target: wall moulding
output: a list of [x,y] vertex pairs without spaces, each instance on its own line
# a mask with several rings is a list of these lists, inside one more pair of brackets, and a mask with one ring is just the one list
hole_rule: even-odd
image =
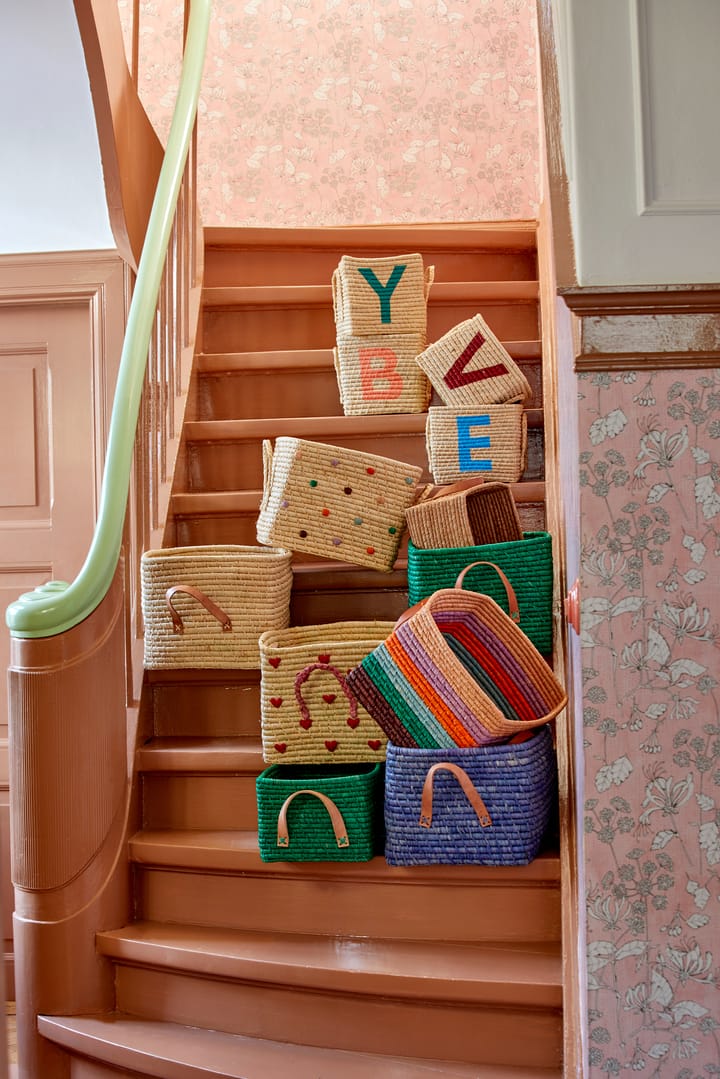
[[576,370],[612,370],[692,368],[720,368],[720,286],[667,286],[656,290],[647,288],[582,290],[563,290],[563,299],[575,317],[577,331]]

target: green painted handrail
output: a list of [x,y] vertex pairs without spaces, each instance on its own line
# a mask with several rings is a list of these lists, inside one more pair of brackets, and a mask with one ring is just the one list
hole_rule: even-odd
[[110,587],[118,564],[128,497],[136,431],[150,341],[168,246],[197,110],[210,20],[211,0],[192,0],[190,10],[180,83],[168,141],[149,220],[128,317],[112,411],[97,523],[86,559],[74,582],[52,581],[18,598],[6,610],[6,621],[12,636],[23,638],[54,637],[80,623],[102,602]]

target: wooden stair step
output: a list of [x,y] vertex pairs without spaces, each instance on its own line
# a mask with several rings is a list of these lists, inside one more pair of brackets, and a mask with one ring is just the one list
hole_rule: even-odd
[[[203,309],[232,308],[281,307],[284,311],[295,306],[303,307],[320,306],[332,308],[332,284],[328,283],[279,285],[273,284],[259,284],[240,286],[228,285],[202,288],[202,302]],[[527,281],[456,281],[446,282],[434,280],[428,298],[428,308],[434,305],[464,303],[483,305],[498,303],[537,301],[539,294],[539,284],[537,280]]]
[[152,1021],[121,1013],[99,1015],[40,1016],[38,1022],[41,1035],[72,1053],[109,1065],[108,1077],[118,1076],[116,1069],[129,1069],[141,1076],[152,1076],[158,1079],[207,1079],[208,1075],[223,1079],[300,1079],[431,1079],[442,1076],[448,1079],[561,1079],[558,1069],[488,1067],[440,1061],[421,1060],[319,1048],[229,1034],[176,1023]]
[[182,669],[151,670],[145,671],[145,681],[151,695],[152,729],[155,737],[210,737],[223,738],[248,737],[257,739],[259,731],[260,701],[260,673],[258,669],[244,670],[200,669]]
[[259,739],[251,738],[211,737],[204,736],[190,737],[174,737],[151,739],[136,751],[136,767],[138,772],[219,773],[258,774],[265,766],[262,756],[262,746]]

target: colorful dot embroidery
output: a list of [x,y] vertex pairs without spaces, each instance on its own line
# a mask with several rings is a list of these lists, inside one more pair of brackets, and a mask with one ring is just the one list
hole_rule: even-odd
[[321,512],[324,517],[326,517],[330,515],[330,510],[327,508],[323,508]]
[[395,535],[397,531],[397,529],[396,528],[391,526],[388,530],[389,535]]
[[332,540],[333,545],[337,546],[341,545],[342,541],[343,540],[339,537],[333,537]]
[[302,538],[306,538],[308,534],[306,530],[305,531],[304,529],[299,531],[299,536]]
[[367,474],[371,476],[375,474],[375,469],[372,467],[368,467],[366,470]]
[[368,555],[372,555],[376,552],[374,547],[368,547],[367,546],[366,551]]
[[281,507],[284,508],[288,508],[289,506],[289,502],[287,499],[283,499],[281,503]]
[[347,486],[343,489],[345,495],[351,495],[353,490],[352,487]]
[[313,488],[317,487],[318,483],[318,481],[314,479],[309,480],[309,485],[312,489]]
[[357,517],[353,520],[355,525],[360,525],[363,523],[363,519],[361,517]]
[[413,478],[411,477],[405,477],[405,480],[406,484],[412,486],[414,482]]

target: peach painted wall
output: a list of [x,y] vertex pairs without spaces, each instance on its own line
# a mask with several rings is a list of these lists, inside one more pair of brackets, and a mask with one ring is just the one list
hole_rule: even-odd
[[[205,225],[306,226],[536,218],[539,199],[536,15],[532,0],[215,0],[200,113],[199,140],[201,214]],[[161,139],[167,134],[178,76],[181,10],[178,0],[141,0],[142,56],[139,91]],[[119,0],[120,12],[127,30],[132,0]]]
[[587,871],[589,1048],[591,1079],[635,1073],[665,1079],[691,1079],[720,1074],[719,979],[720,899],[720,581],[717,562],[720,543],[720,369],[580,374],[581,571],[585,765],[585,862]]

